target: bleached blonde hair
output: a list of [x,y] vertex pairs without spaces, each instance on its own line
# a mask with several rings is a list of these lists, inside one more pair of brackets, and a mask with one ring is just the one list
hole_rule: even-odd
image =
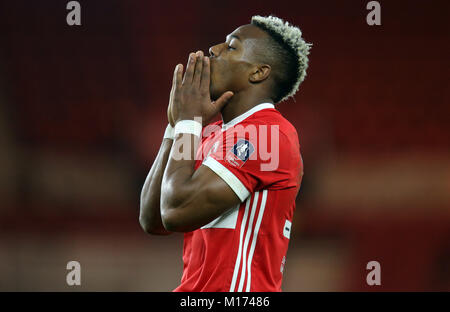
[[270,15],[265,17],[257,15],[251,18],[251,24],[252,24],[262,29],[268,33],[281,45],[295,55],[297,62],[297,69],[295,82],[291,81],[292,85],[281,97],[280,102],[286,100],[290,97],[294,96],[298,90],[300,85],[304,80],[306,76],[306,71],[308,67],[309,58],[308,57],[312,44],[306,43],[302,36],[301,30],[297,27],[292,25],[278,17]]

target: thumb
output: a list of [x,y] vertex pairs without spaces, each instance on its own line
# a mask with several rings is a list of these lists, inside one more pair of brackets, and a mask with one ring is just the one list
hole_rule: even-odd
[[228,102],[232,97],[234,95],[233,92],[229,91],[227,91],[218,99],[212,103],[214,105],[217,112],[221,110]]

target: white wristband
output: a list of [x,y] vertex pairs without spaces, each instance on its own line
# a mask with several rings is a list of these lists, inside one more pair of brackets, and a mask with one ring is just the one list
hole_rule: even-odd
[[199,122],[192,120],[182,120],[178,122],[177,122],[174,129],[174,137],[181,133],[184,133],[196,135],[198,137],[202,136],[201,135],[202,130],[202,126]]
[[165,131],[164,135],[164,139],[173,139],[174,137],[174,128],[169,124],[168,124]]

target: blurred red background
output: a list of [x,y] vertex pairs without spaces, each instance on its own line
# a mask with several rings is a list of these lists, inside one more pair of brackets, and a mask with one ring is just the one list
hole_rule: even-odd
[[[175,1],[80,1],[82,26],[67,26],[66,0],[33,1],[0,1],[0,290],[46,290],[166,291],[175,288],[181,277],[182,234],[165,237],[148,236],[140,228],[138,222],[139,194],[146,175],[158,150],[167,121],[166,112],[174,65],[186,61],[189,52],[201,49],[205,52],[240,25],[249,23],[251,16],[274,14],[300,26],[307,41],[313,43],[308,75],[295,98],[277,107],[299,131],[305,170],[303,182],[298,198],[283,287],[287,291],[424,291],[450,290],[450,174],[449,1],[381,1],[381,26],[367,26],[367,1]],[[82,286],[70,287],[66,284],[66,263],[71,260],[79,260],[82,270]],[[381,286],[368,286],[366,264],[374,259],[381,264]]]

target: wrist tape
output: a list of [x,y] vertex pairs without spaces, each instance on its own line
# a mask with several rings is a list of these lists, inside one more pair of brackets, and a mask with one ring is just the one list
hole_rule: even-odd
[[163,138],[166,139],[166,138],[169,139],[174,139],[174,128],[169,124],[168,124],[165,131],[164,136]]
[[195,135],[200,138],[202,130],[202,126],[199,122],[192,120],[182,120],[178,122],[177,122],[174,129],[174,137],[181,133],[191,134]]

